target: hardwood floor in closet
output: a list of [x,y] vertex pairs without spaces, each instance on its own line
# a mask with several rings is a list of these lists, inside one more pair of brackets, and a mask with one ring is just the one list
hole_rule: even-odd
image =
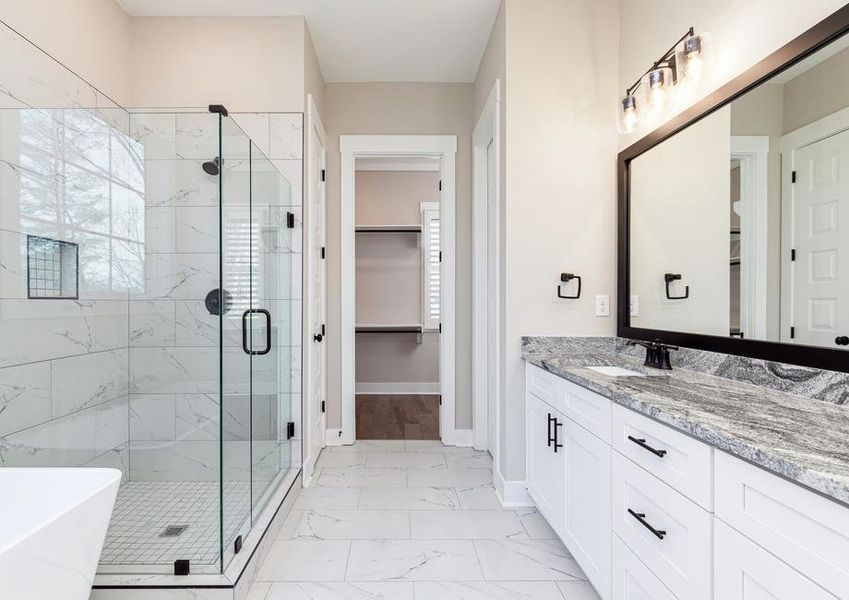
[[362,394],[356,396],[356,439],[361,440],[391,440],[395,439],[424,440],[439,440],[439,395],[374,395]]

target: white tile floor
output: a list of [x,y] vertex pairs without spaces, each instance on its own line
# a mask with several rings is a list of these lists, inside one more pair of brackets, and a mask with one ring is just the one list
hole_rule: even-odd
[[371,441],[325,450],[319,459],[316,485],[303,490],[260,572],[248,600],[565,600],[595,600],[599,599],[574,560],[535,509],[502,510],[492,487],[490,455],[469,449],[444,447],[438,442],[416,441]]

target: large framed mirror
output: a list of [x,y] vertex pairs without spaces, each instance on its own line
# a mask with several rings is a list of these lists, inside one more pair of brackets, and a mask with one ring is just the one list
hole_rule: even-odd
[[618,289],[617,334],[622,337],[658,341],[687,347],[849,372],[849,5],[840,10],[683,113],[619,154]]

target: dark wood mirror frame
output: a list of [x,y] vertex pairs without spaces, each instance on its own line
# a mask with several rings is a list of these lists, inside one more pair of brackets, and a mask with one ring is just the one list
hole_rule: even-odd
[[630,282],[630,194],[629,168],[632,160],[689,126],[736,99],[775,75],[822,48],[849,31],[849,5],[846,5],[790,42],[665,124],[641,138],[618,155],[618,220],[617,333],[619,337],[672,344],[691,348],[849,373],[849,351],[818,347],[662,330],[631,327],[629,312]]

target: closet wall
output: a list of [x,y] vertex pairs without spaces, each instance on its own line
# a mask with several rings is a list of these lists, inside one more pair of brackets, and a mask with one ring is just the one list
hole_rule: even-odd
[[[356,320],[359,325],[390,324],[418,324],[422,322],[422,253],[419,236],[414,234],[358,234],[356,242]],[[359,333],[356,337],[356,393],[439,393],[439,333],[426,331],[418,344],[416,334],[402,333]],[[421,202],[439,202],[438,171],[356,171],[356,225],[412,225],[421,223],[420,208]]]

